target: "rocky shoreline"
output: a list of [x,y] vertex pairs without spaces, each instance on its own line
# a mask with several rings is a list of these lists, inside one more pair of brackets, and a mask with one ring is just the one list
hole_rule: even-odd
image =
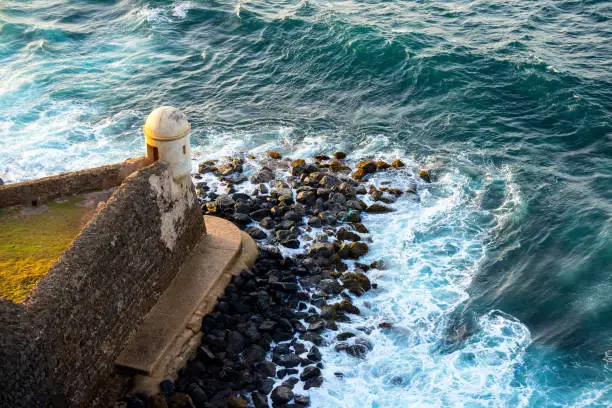
[[[382,214],[393,211],[392,204],[398,197],[407,194],[418,201],[417,182],[404,189],[367,183],[369,176],[378,172],[408,171],[402,161],[364,160],[352,163],[342,151],[329,156],[318,153],[312,160],[282,158],[278,152],[268,152],[262,161],[250,156],[201,163],[194,177],[203,213],[226,218],[244,230],[259,243],[260,257],[252,270],[243,270],[229,285],[213,311],[202,320],[203,338],[196,357],[183,369],[174,383],[168,380],[160,383],[160,393],[154,396],[137,395],[122,401],[128,407],[201,407],[205,408],[274,407],[303,407],[311,405],[307,390],[323,385],[321,370],[325,365],[319,347],[327,345],[329,331],[335,331],[334,346],[336,351],[347,353],[357,359],[364,358],[373,345],[353,332],[339,332],[337,322],[345,322],[361,312],[351,300],[378,286],[366,276],[369,269],[384,269],[384,262],[359,263],[359,259],[368,252],[369,230],[361,222],[363,213]],[[410,169],[408,174],[421,183],[431,183],[432,177],[428,171]],[[390,323],[382,323],[380,327],[390,327]]]

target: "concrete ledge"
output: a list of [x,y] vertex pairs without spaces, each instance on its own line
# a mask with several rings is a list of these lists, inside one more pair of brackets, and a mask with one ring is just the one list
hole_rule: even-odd
[[245,233],[241,231],[229,221],[215,217],[205,216],[206,232],[174,279],[128,342],[116,361],[116,365],[137,375],[134,382],[136,391],[142,391],[154,394],[157,390],[159,382],[165,378],[175,378],[177,372],[195,352],[200,342],[202,318],[211,311],[233,276],[245,268],[251,268],[258,255],[257,244]]
[[152,163],[145,157],[129,159],[121,163],[73,172],[66,173],[44,178],[0,186],[0,208],[15,205],[30,205],[34,202],[54,199],[59,197],[104,190],[120,185],[127,176]]

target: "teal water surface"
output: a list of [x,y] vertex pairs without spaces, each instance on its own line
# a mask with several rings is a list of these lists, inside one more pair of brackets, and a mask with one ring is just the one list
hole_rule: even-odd
[[[403,0],[285,1],[2,0],[0,10],[0,179],[11,182],[112,162],[143,154],[141,127],[148,112],[161,104],[177,105],[189,116],[193,129],[194,160],[245,150],[260,152],[273,148],[293,156],[342,149],[354,156],[398,157],[439,170],[439,180],[423,192],[420,204],[402,198],[390,219],[366,218],[373,233],[371,258],[387,257],[389,268],[375,276],[382,288],[358,300],[364,313],[354,326],[392,320],[398,331],[370,333],[374,348],[363,362],[324,349],[326,383],[312,394],[313,407],[367,407],[430,406],[501,407],[612,406],[612,5],[605,1],[407,1]],[[345,372],[343,380],[332,373]]]

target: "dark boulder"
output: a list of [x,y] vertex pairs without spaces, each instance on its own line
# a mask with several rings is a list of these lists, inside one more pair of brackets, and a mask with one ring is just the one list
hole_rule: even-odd
[[227,408],[248,408],[248,401],[244,398],[232,395],[228,398],[227,403]]
[[371,160],[365,160],[367,161],[363,161],[359,162],[357,166],[359,170],[362,170],[367,174],[375,173],[377,169],[377,166],[375,162]]
[[245,343],[244,337],[237,331],[230,331],[227,335],[227,351],[232,353],[237,354],[241,353],[244,349]]
[[285,367],[295,367],[300,365],[301,361],[300,357],[293,353],[285,354],[281,354],[273,353],[273,360],[277,365]]
[[317,377],[321,375],[321,371],[318,367],[314,366],[308,366],[306,367],[305,367],[300,376],[300,380],[302,381],[306,381],[312,378],[313,378]]
[[267,237],[266,233],[259,228],[254,226],[246,229],[246,231],[253,239],[257,240],[261,240],[267,238]]
[[308,255],[312,258],[331,258],[335,253],[335,249],[333,244],[329,243],[317,243],[313,244],[309,250]]
[[341,278],[344,286],[352,293],[359,296],[363,295],[367,291],[371,290],[371,284],[369,279],[365,274],[352,272],[346,272]]
[[339,228],[336,234],[336,238],[341,241],[351,241],[355,242],[361,240],[361,237],[357,234],[346,229],[342,227],[340,228]]
[[274,179],[274,175],[272,171],[268,169],[265,168],[254,174],[251,178],[251,182],[255,184],[264,183],[268,182]]
[[291,389],[283,386],[279,386],[273,390],[270,397],[274,403],[279,404],[285,404],[289,402],[293,399],[294,395]]
[[320,375],[319,377],[315,377],[308,380],[304,383],[304,390],[308,390],[308,389],[321,386],[323,382],[323,379]]
[[268,230],[274,229],[276,224],[275,223],[273,219],[269,217],[264,217],[260,222],[260,226]]
[[254,391],[251,395],[252,400],[255,407],[256,408],[269,408],[268,398],[267,395],[257,391]]
[[321,353],[317,347],[315,346],[313,346],[310,350],[307,355],[307,358],[311,360],[316,362],[321,361],[322,357]]
[[393,212],[395,210],[392,208],[381,204],[375,203],[367,207],[366,212],[376,214]]

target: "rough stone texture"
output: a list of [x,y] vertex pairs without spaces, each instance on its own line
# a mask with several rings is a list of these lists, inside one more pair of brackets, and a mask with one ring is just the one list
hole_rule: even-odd
[[44,201],[70,195],[103,190],[120,185],[125,178],[134,172],[151,163],[146,157],[133,158],[117,164],[93,168],[75,172],[65,173],[49,177],[17,183],[0,185],[0,208],[14,205],[29,204],[35,201]]
[[[191,182],[187,178],[180,187],[174,184],[170,170],[166,164],[158,162],[128,177],[57,262],[40,282],[30,297],[22,305],[0,300],[0,406],[31,407],[92,406],[91,402],[113,373],[114,362],[124,343],[167,286],[204,231],[204,224]],[[175,232],[170,239],[164,235],[162,221],[170,213]],[[78,179],[82,177],[79,171],[74,176]]]

